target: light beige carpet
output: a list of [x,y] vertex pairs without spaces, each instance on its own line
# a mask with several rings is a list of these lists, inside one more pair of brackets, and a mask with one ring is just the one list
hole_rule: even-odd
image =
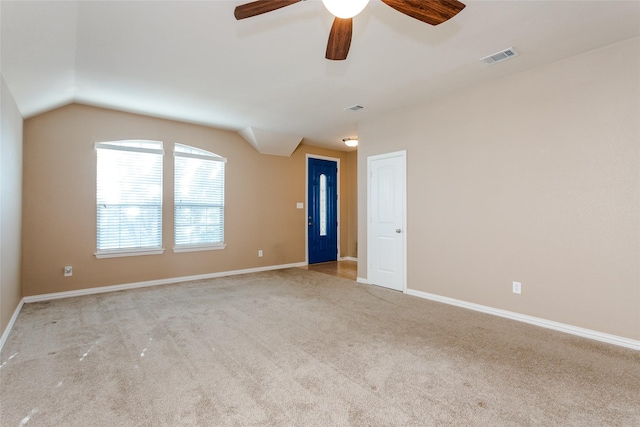
[[423,426],[442,425],[477,426],[640,426],[640,353],[422,299],[302,269],[283,270],[24,305],[0,357],[0,426],[58,426]]

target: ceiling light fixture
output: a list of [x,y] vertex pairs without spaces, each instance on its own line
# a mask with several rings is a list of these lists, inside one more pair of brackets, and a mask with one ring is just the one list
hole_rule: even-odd
[[358,144],[358,138],[344,138],[343,141],[347,147],[356,147]]
[[338,18],[345,19],[352,18],[361,12],[365,8],[369,1],[370,0],[322,0],[325,6],[334,16]]

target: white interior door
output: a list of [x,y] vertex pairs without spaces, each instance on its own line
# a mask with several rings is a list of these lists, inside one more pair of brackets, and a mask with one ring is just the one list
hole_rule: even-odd
[[368,255],[368,281],[373,284],[401,291],[406,290],[406,151],[385,154],[368,157]]

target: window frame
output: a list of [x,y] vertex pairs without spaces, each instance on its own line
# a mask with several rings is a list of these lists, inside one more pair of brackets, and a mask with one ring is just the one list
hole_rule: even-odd
[[[225,207],[226,164],[227,159],[215,153],[196,147],[184,144],[174,143],[174,177],[173,183],[174,189],[174,231],[173,229],[174,243],[173,252],[178,253],[204,251],[219,250],[225,249],[227,245],[224,241],[225,233],[225,217],[224,213]],[[177,201],[177,194],[176,187],[179,185],[176,167],[177,162],[175,160],[178,157],[198,159],[206,161],[220,162],[224,164],[222,178],[222,241],[220,242],[201,244],[177,244],[177,210],[180,205]]]
[[[164,254],[162,234],[163,234],[163,205],[164,185],[163,181],[164,153],[163,145],[162,141],[146,140],[115,140],[113,141],[96,142],[93,147],[96,151],[96,217],[96,251],[93,255],[99,259],[121,257],[151,255]],[[102,149],[118,151],[155,154],[161,156],[160,173],[160,217],[159,221],[160,229],[159,233],[160,241],[160,245],[156,246],[103,249],[98,249],[98,235],[99,231],[98,208],[98,150]],[[144,145],[154,145],[159,148],[144,147]]]

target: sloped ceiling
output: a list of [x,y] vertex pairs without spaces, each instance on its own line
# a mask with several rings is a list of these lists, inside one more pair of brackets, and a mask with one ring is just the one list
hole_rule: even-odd
[[[24,117],[29,117],[72,101],[239,131],[252,127],[269,136],[269,150],[286,153],[294,150],[298,136],[313,145],[345,149],[341,138],[357,136],[358,123],[477,84],[535,68],[625,39],[640,36],[640,1],[466,1],[467,6],[459,15],[435,28],[406,16],[376,0],[354,19],[354,35],[348,60],[335,62],[323,58],[333,18],[319,0],[304,1],[264,15],[236,22],[232,10],[243,1],[54,1],[32,2],[3,0],[0,4],[1,36],[0,70]],[[512,46],[521,53],[517,58],[490,66],[483,65],[477,59]],[[344,110],[357,103],[366,107],[358,112]],[[282,138],[282,147],[278,147],[278,134],[291,136]]]
[[245,138],[259,153],[284,156],[291,156],[303,138],[298,136],[284,134],[257,128],[248,127],[239,131],[239,134]]

